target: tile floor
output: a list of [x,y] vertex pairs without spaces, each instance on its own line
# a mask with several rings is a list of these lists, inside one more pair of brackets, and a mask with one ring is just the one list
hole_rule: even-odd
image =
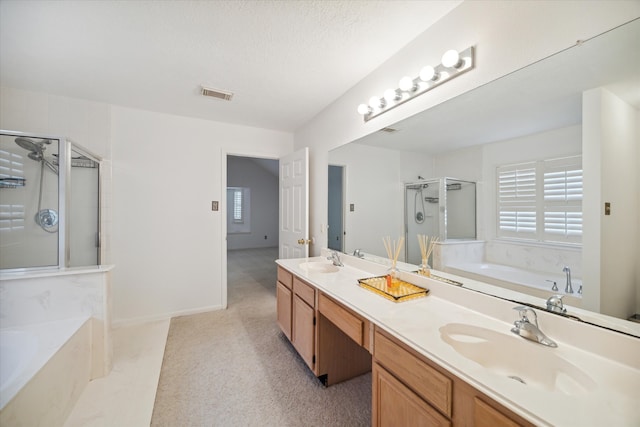
[[117,328],[113,332],[114,358],[112,371],[108,376],[92,381],[88,384],[67,420],[64,426],[75,427],[148,426],[150,423],[170,320],[165,320]]

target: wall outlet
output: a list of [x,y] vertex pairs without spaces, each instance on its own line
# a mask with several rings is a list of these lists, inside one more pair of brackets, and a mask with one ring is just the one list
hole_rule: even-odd
[[266,236],[265,234],[264,239],[267,240],[267,235]]
[[212,201],[211,210],[214,211],[218,211],[219,209],[219,202],[217,201]]
[[349,205],[350,207],[350,212],[354,212],[355,208],[355,206],[353,203]]

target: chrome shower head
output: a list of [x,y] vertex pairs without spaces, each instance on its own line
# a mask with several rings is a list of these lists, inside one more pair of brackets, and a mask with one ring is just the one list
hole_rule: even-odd
[[31,152],[35,152],[42,151],[43,149],[43,144],[41,143],[36,142],[29,138],[23,137],[17,137],[15,140],[16,144],[23,148],[24,149]]
[[29,157],[34,160],[40,161],[43,158],[42,153],[46,148],[45,144],[51,144],[51,139],[41,139],[40,141],[36,141],[30,138],[26,137],[17,137],[15,140],[16,144],[22,148],[30,152]]

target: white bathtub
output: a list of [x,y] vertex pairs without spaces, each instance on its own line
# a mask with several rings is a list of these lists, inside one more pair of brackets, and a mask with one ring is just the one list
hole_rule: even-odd
[[[480,281],[543,298],[547,298],[554,294],[565,294],[566,276],[533,271],[504,265],[488,263],[456,263],[445,266],[444,270],[453,274],[471,278]],[[582,283],[580,279],[572,279],[573,294],[566,294],[569,299],[573,298],[579,302],[581,295],[577,293]],[[556,281],[557,291],[552,290],[553,283],[548,281]]]
[[84,317],[4,329],[0,329],[0,425],[40,425],[45,420],[49,425],[62,424],[82,390],[89,380],[91,359],[90,354],[91,325],[90,318]]

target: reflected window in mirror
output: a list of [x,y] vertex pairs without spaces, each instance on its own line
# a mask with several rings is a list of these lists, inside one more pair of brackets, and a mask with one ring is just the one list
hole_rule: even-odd
[[499,166],[496,173],[498,197],[497,198],[498,238],[510,238],[549,243],[563,243],[580,244],[582,236],[582,206],[583,188],[581,155],[570,157],[509,165]]

